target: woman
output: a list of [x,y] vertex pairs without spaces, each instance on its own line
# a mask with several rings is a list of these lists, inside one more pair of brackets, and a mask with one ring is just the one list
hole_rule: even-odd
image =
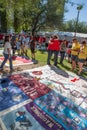
[[86,41],[83,41],[81,44],[81,45],[78,57],[78,64],[79,68],[78,75],[80,75],[82,71],[83,64],[85,63],[87,54],[87,50]]
[[49,42],[48,47],[48,53],[47,64],[50,65],[50,60],[53,53],[54,55],[54,65],[57,66],[58,55],[60,48],[60,43],[57,36],[55,35],[53,36],[52,36]]
[[3,51],[4,56],[4,60],[1,65],[0,67],[0,71],[1,69],[2,71],[5,64],[7,61],[8,60],[9,60],[10,68],[10,72],[14,71],[13,70],[12,59],[11,52],[12,50],[10,40],[10,36],[5,36],[4,43],[4,53]]
[[60,46],[60,64],[63,64],[63,62],[65,55],[66,51],[66,47],[67,41],[65,40],[63,40]]
[[72,70],[71,68],[72,71],[76,69],[76,64],[78,56],[79,48],[80,50],[80,45],[77,39],[75,37],[73,40],[71,51],[72,63]]

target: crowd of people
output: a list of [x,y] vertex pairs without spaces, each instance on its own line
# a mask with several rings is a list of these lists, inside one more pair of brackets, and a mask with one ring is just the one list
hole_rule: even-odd
[[4,59],[0,66],[0,70],[3,70],[3,68],[5,64],[7,61],[8,60],[9,60],[10,72],[14,71],[13,70],[12,57],[13,56],[15,56],[16,51],[17,53],[17,55],[20,56],[25,56],[28,60],[29,58],[28,53],[28,49],[32,50],[31,51],[31,57],[34,61],[35,59],[35,41],[34,37],[27,34],[25,35],[18,35],[12,34],[14,35],[7,35],[4,37],[4,41],[3,46],[4,47],[3,52]]
[[57,35],[53,35],[53,37],[52,35],[49,41],[48,48],[48,53],[47,64],[50,65],[50,61],[53,53],[54,53],[54,65],[57,66],[58,56],[59,52],[60,54],[60,64],[64,65],[63,64],[63,61],[66,56],[67,53],[68,57],[68,62],[72,63],[71,64],[71,71],[72,71],[76,70],[76,66],[77,64],[79,68],[78,75],[82,75],[81,74],[83,68],[83,66],[87,61],[87,42],[85,38],[80,44],[76,37],[73,38],[72,42],[67,44],[67,40],[65,39],[60,41],[58,36]]
[[[41,47],[43,45],[45,46],[46,50],[48,53],[47,60],[47,64],[50,65],[51,65],[51,60],[53,54],[54,56],[54,66],[57,66],[58,62],[58,57],[59,59],[59,64],[63,65],[64,57],[65,59],[67,55],[68,60],[71,64],[71,69],[72,71],[76,69],[76,65],[78,65],[79,68],[78,75],[80,75],[82,71],[83,67],[83,66],[87,61],[87,42],[85,38],[83,41],[79,42],[76,37],[73,38],[71,42],[66,40],[67,39],[60,40],[60,39],[57,35],[53,35],[49,37],[45,37],[39,36],[40,37],[30,35],[30,33],[26,33],[28,34],[17,35],[19,34],[6,35],[4,38],[4,52],[3,50],[4,59],[1,65],[0,66],[0,70],[3,70],[3,68],[7,60],[9,60],[10,67],[10,71],[14,70],[13,69],[12,59],[12,55],[13,57],[17,51],[17,53],[18,56],[27,56],[25,57],[29,59],[31,56],[32,61],[33,60],[35,60],[35,50],[37,46]],[[31,53],[31,55],[29,58],[28,51],[28,49],[30,49]],[[59,57],[60,55],[60,59]]]

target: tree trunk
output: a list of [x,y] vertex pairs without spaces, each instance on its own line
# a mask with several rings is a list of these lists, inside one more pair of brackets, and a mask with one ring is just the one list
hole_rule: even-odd
[[15,9],[14,12],[14,29],[16,33],[18,30],[19,24],[19,20],[17,16],[17,12],[18,13]]
[[7,24],[6,13],[6,9],[4,12],[0,12],[0,17],[1,15],[0,20],[0,25],[1,23],[0,27],[1,25],[0,29],[0,32],[3,33],[7,33]]

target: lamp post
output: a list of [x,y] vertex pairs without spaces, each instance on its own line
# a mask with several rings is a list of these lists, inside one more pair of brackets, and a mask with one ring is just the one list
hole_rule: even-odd
[[80,11],[83,7],[83,5],[79,5],[78,7],[77,5],[77,10],[78,10],[76,22],[75,29],[75,36],[76,36],[78,24],[79,19],[79,15]]

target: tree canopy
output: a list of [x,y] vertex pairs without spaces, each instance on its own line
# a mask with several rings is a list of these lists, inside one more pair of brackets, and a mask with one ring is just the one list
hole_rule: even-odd
[[[14,28],[15,32],[17,32],[21,30],[21,29],[26,30],[31,30],[32,33],[41,29],[41,28],[44,29],[48,28],[53,29],[60,29],[62,26],[63,18],[64,14],[64,10],[65,0],[60,1],[60,0],[29,0],[0,0],[0,13],[6,12],[6,16],[5,16],[7,23],[6,27],[8,28],[6,29],[12,28],[10,27]],[[1,18],[2,20],[2,17]]]
[[[67,22],[64,23],[64,12],[67,11],[65,7],[65,3],[69,1],[70,0],[0,0],[0,31],[2,32],[6,32],[12,28],[15,32],[20,32],[20,30],[28,31],[28,30],[32,32],[32,34],[40,30],[49,31],[55,30],[68,31],[75,31],[76,23],[76,18],[75,20],[71,20]],[[78,22],[78,26],[77,28],[78,32],[87,32],[87,27],[86,23],[80,22]],[[78,5],[78,10],[80,10],[84,7],[81,5],[79,7]]]

